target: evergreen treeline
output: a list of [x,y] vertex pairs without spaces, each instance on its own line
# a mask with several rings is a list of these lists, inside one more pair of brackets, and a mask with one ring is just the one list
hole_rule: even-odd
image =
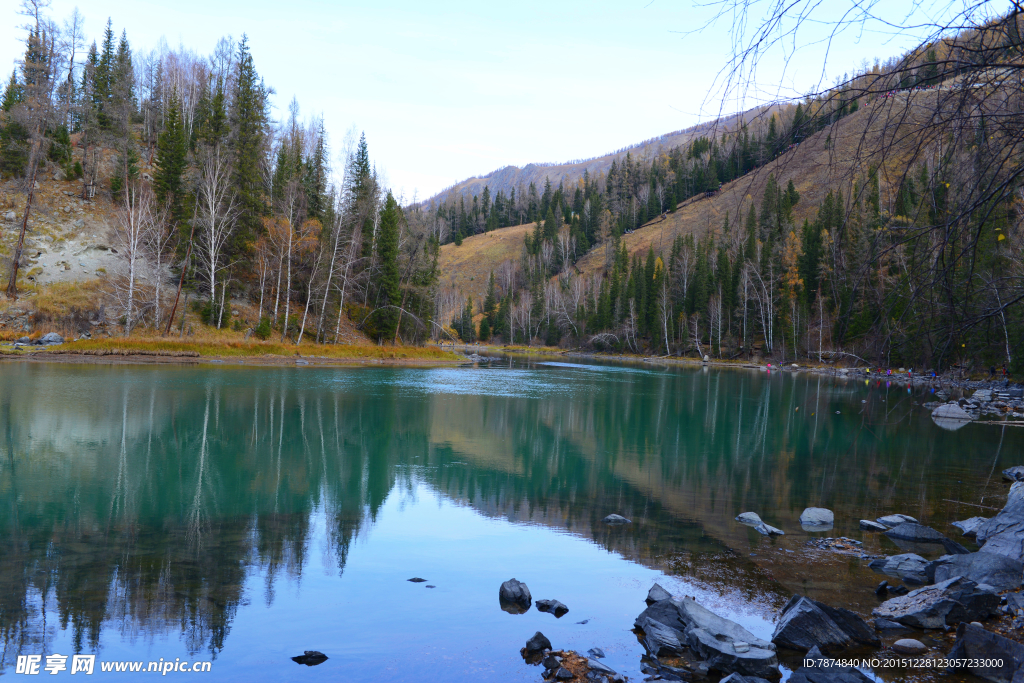
[[[118,239],[126,255],[125,271],[111,277],[127,331],[143,323],[168,331],[186,305],[196,309],[208,325],[241,327],[230,315],[232,298],[256,303],[261,321],[252,332],[265,339],[275,332],[299,342],[308,333],[320,341],[337,341],[345,316],[377,341],[418,341],[429,335],[430,289],[436,277],[437,245],[415,219],[410,221],[392,193],[383,186],[371,162],[365,137],[345,142],[345,166],[336,174],[331,167],[330,141],[321,117],[303,123],[294,101],[287,120],[278,123],[270,119],[270,90],[260,75],[245,37],[237,44],[224,38],[206,59],[185,51],[134,53],[124,30],[118,39],[109,19],[100,45],[94,42],[82,58],[76,16],[62,28],[44,18],[29,34],[23,67],[12,74],[4,91],[0,121],[0,173],[32,178],[42,165],[55,166],[70,180],[81,178],[84,199],[106,192],[118,205]],[[102,179],[97,173],[100,148],[117,149],[115,171]],[[165,282],[168,262],[175,281]],[[152,177],[139,171],[152,167]]]

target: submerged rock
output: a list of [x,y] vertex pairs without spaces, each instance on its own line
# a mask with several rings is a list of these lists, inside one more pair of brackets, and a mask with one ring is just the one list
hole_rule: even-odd
[[935,582],[942,582],[956,576],[962,576],[980,585],[986,585],[998,592],[1019,589],[1024,581],[1024,564],[1019,560],[992,553],[972,553],[967,555],[945,555],[930,563],[926,571],[929,579]]
[[802,651],[808,651],[816,646],[827,651],[846,648],[856,644],[880,646],[880,640],[864,620],[853,612],[845,609],[832,607],[806,597],[794,595],[783,608],[771,640],[779,646]]
[[415,577],[407,580],[407,581],[415,583],[424,583],[428,580],[419,577]]
[[965,547],[949,539],[939,532],[929,527],[913,522],[903,522],[884,533],[891,538],[919,543],[934,543],[941,544],[950,554],[966,554],[971,553]]
[[[958,626],[956,643],[948,655],[949,659],[962,661],[965,666],[956,670],[966,670],[983,679],[1005,683],[1020,680],[1021,673],[1024,668],[1024,645],[994,633],[974,624],[963,623]],[[971,664],[998,664],[998,666],[966,666]]]
[[516,614],[520,614],[528,611],[532,603],[532,597],[526,584],[513,578],[502,583],[499,592],[499,601],[502,609],[507,612]]
[[996,614],[1000,597],[991,591],[980,589],[975,582],[958,576],[946,581],[912,591],[904,596],[890,598],[872,612],[874,616],[898,622],[905,625],[928,629],[940,629],[957,624],[961,621],[980,621]]
[[596,647],[589,649],[587,653],[591,658],[604,658],[605,654],[602,648]]
[[750,526],[763,535],[784,535],[783,531],[764,522],[756,513],[750,512],[744,512],[734,518],[741,523]]
[[925,571],[930,562],[919,555],[912,553],[905,553],[877,559],[869,563],[869,567],[877,572],[906,579],[909,578],[919,584],[927,583],[928,578]]
[[636,619],[635,626],[644,632],[643,646],[653,655],[680,653],[684,644],[704,660],[709,668],[722,674],[739,673],[743,675],[778,677],[778,663],[774,644],[758,638],[738,624],[714,614],[689,598],[658,601],[646,609]]
[[601,521],[607,524],[628,524],[632,521],[618,514],[617,514],[610,514]]
[[958,528],[962,533],[963,536],[970,537],[975,537],[978,529],[983,523],[988,521],[988,518],[977,516],[965,520],[953,522],[952,521],[951,526]]
[[869,520],[862,520],[859,521],[859,528],[863,530],[870,531],[884,532],[889,528],[883,524]]
[[646,604],[649,605],[653,604],[662,600],[671,599],[672,595],[665,589],[658,584],[656,582],[651,588],[646,599]]
[[314,666],[321,664],[329,658],[319,651],[304,651],[303,655],[296,656],[291,658],[291,660],[301,665]]
[[557,600],[537,600],[536,605],[537,609],[542,612],[553,613],[558,619],[569,611],[567,606]]
[[832,526],[834,522],[834,513],[830,510],[825,508],[809,507],[802,512],[799,519],[800,523],[805,526]]
[[757,513],[751,512],[743,512],[734,519],[746,525],[755,526],[762,523],[762,520]]

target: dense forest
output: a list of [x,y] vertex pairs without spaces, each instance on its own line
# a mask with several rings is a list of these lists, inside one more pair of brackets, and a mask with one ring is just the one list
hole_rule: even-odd
[[[284,121],[271,120],[272,88],[261,79],[247,41],[223,38],[210,56],[165,48],[139,53],[109,20],[102,38],[87,48],[78,11],[60,24],[40,14],[33,15],[22,65],[10,76],[0,104],[0,174],[25,180],[27,207],[17,248],[8,260],[8,297],[17,296],[20,254],[37,174],[54,169],[87,199],[104,192],[118,204],[116,227],[126,266],[110,280],[126,334],[141,326],[167,332],[187,308],[215,328],[240,324],[225,313],[233,299],[250,301],[259,314],[249,334],[335,344],[345,318],[379,343],[418,343],[455,338],[660,354],[789,359],[836,359],[943,368],[959,364],[1003,364],[1024,369],[1013,350],[1024,338],[1020,219],[1021,41],[1017,14],[864,69],[825,91],[775,107],[650,158],[627,155],[598,176],[466,196],[450,193],[403,208],[374,169],[365,137],[348,134],[341,142],[339,169],[322,118],[303,119],[294,100]],[[880,98],[923,91],[937,94],[930,122],[910,145],[884,140],[891,158],[849,165],[850,171],[801,222],[793,216],[801,198],[791,179],[767,170],[812,137],[829,144],[842,119],[877,111]],[[439,248],[485,232],[532,224],[519,257],[500,264],[491,272],[487,297],[475,302],[440,283]],[[723,186],[758,173],[769,174],[764,190],[717,226],[681,232],[656,249],[630,254],[622,237],[692,202],[713,200]],[[575,264],[597,249],[604,268],[585,274]],[[104,173],[99,152],[116,149],[116,162]],[[896,151],[902,154],[899,174],[891,172]]]

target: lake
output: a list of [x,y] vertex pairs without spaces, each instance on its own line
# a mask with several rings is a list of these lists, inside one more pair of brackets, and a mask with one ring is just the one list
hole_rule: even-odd
[[[209,661],[214,680],[477,681],[541,681],[541,669],[525,664],[518,650],[541,629],[558,649],[603,648],[608,666],[638,681],[643,651],[631,629],[654,582],[697,601],[768,639],[779,607],[796,591],[867,615],[878,602],[872,589],[882,579],[861,559],[808,545],[815,536],[845,536],[863,541],[867,555],[903,552],[885,536],[859,531],[858,520],[907,513],[972,548],[948,523],[1003,507],[1007,488],[999,471],[1020,463],[1024,431],[974,423],[953,432],[940,429],[917,404],[931,398],[896,386],[801,373],[501,358],[475,366],[433,368],[200,366],[0,363],[0,614],[4,673],[14,673],[18,655],[95,654],[97,677],[101,661]],[[570,607],[561,619],[533,608],[520,616],[500,610],[497,594],[501,582],[513,577],[527,583],[534,599],[554,598]],[[809,505],[835,510],[835,528],[825,533],[802,531],[797,517]],[[733,520],[741,512],[754,511],[787,535],[768,538]],[[290,660],[307,649],[324,652],[329,660],[308,668]],[[633,521],[612,527],[600,521],[613,512]],[[878,672],[882,681],[898,680],[900,672]],[[781,657],[789,669],[800,659]]]

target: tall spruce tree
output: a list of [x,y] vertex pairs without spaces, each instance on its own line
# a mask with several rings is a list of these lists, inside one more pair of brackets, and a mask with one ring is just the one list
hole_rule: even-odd
[[234,170],[232,184],[238,200],[238,226],[232,238],[231,251],[236,254],[242,254],[254,240],[261,227],[261,219],[267,210],[264,198],[262,164],[264,150],[266,119],[264,87],[258,77],[246,37],[244,33],[238,49],[237,74],[234,97],[232,101],[231,122],[233,133],[231,144],[234,154]]
[[381,341],[392,341],[397,336],[400,301],[400,286],[398,262],[399,224],[401,217],[401,209],[389,190],[380,216],[377,249],[379,262],[378,297],[376,304],[379,310],[378,316]]
[[154,187],[156,198],[162,203],[166,204],[173,222],[177,223],[184,220],[184,190],[182,177],[187,165],[187,144],[186,135],[179,113],[179,103],[176,93],[172,92],[168,105],[164,129],[157,138],[157,168],[154,175]]

